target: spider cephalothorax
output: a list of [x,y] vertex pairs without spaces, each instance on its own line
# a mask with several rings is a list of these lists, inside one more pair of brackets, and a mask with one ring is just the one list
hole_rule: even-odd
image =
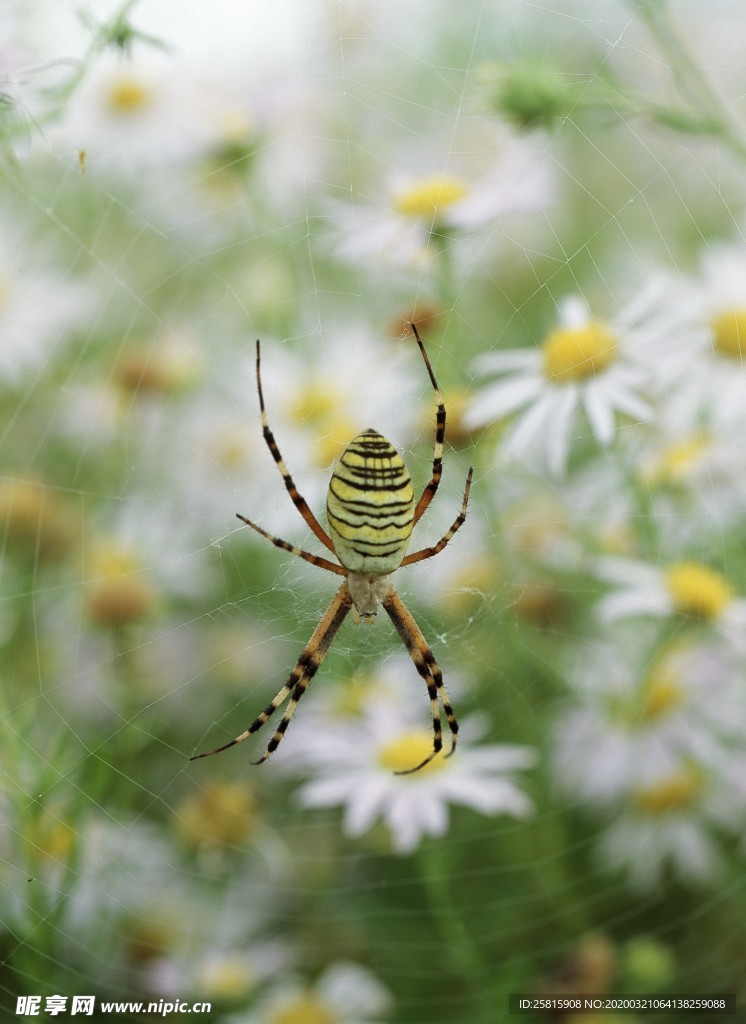
[[395,569],[438,555],[465,520],[472,474],[469,468],[460,514],[436,545],[406,554],[412,531],[436,493],[441,478],[446,412],[432,368],[415,325],[411,325],[433,387],[437,404],[435,445],[431,478],[415,505],[412,479],[398,451],[378,432],[370,428],[351,440],[334,468],[327,495],[328,535],[293,483],[269,426],[262,393],[259,340],[256,349],[256,373],[264,438],[279,468],[290,497],[315,535],[339,562],[309,553],[273,536],[238,513],[240,519],[278,547],[345,578],[283,688],[244,733],[215,750],[194,756],[192,760],[221,752],[254,734],[287,699],[287,708],[263,756],[255,764],[265,762],[280,743],[301,698],[315,674],[348,613],[352,610],[356,622],[373,623],[379,607],[385,608],[427,687],[431,708],[433,731],[433,750],[421,763],[408,770],[414,772],[432,760],[442,749],[440,709],[442,705],[452,736],[451,754],[455,749],[458,726],[438,665],[420,629],[393,587],[391,577]]

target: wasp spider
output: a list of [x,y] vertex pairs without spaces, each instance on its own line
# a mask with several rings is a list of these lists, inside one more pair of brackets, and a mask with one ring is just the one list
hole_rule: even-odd
[[460,512],[450,528],[436,544],[405,555],[412,531],[435,496],[441,479],[446,413],[433,370],[414,322],[412,328],[434,390],[437,407],[432,477],[416,503],[411,477],[398,451],[378,432],[369,428],[350,441],[334,469],[327,494],[328,536],[297,489],[283,459],[269,425],[262,393],[259,340],[256,346],[256,374],[264,439],[281,473],[290,498],[319,541],[337,557],[338,563],[298,548],[270,534],[240,514],[238,518],[276,546],[344,579],[287,681],[267,707],[242,734],[217,749],[193,756],[192,760],[222,752],[257,732],[286,700],[286,711],[258,764],[267,760],[280,744],[300,700],[317,671],[350,610],[356,622],[373,623],[380,604],[388,614],[427,687],[432,715],[433,749],[423,761],[399,775],[417,771],[431,761],[442,749],[441,704],[453,738],[448,756],[455,751],[458,726],[440,670],[424,636],[390,582],[394,570],[438,555],[465,521],[473,470],[469,469]]

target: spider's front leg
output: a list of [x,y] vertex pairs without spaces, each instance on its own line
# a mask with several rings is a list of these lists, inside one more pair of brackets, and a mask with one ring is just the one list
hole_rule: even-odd
[[431,479],[426,486],[417,503],[414,513],[414,524],[415,526],[432,501],[438,489],[442,474],[442,464],[446,425],[446,409],[431,365],[424,346],[415,323],[411,321],[410,325],[424,361],[433,389],[436,401],[436,427],[434,453]]
[[442,673],[429,646],[415,620],[392,587],[382,604],[393,623],[420,675],[426,683],[431,707],[433,731],[433,750],[422,762],[412,768],[394,774],[410,774],[422,768],[435,758],[442,749],[442,736],[439,699],[445,712],[452,738],[451,748],[446,756],[450,757],[456,749],[458,725],[443,678]]
[[267,760],[279,745],[290,723],[298,703],[305,692],[321,664],[344,620],[352,607],[352,601],[346,579],[340,587],[305,648],[286,683],[278,692],[272,701],[242,734],[222,746],[210,751],[192,756],[191,761],[219,753],[243,741],[262,727],[286,699],[290,697],[286,710],[264,754],[252,764],[260,764]]

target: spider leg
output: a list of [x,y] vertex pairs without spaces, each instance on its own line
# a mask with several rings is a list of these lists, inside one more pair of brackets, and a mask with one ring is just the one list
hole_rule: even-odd
[[448,543],[465,521],[469,495],[474,470],[470,467],[468,472],[462,504],[458,515],[449,529],[434,546],[425,548],[407,555],[400,565],[406,566],[432,557],[440,552]]
[[415,507],[413,525],[417,523],[435,496],[442,476],[442,461],[446,422],[446,411],[432,367],[415,323],[411,321],[410,325],[415,337],[427,369],[434,391],[437,405],[435,443],[431,480],[426,486]]
[[286,683],[278,692],[271,702],[243,733],[227,743],[213,750],[193,756],[189,760],[195,760],[219,753],[243,741],[261,728],[290,695],[290,700],[284,716],[271,740],[265,753],[255,764],[264,762],[278,746],[288,726],[298,702],[318,669],[353,603],[345,580],[334,597],[301,655]]
[[431,707],[433,730],[433,750],[422,762],[412,768],[395,774],[410,774],[422,768],[431,761],[442,750],[442,742],[439,699],[445,712],[452,737],[451,748],[446,757],[452,756],[456,748],[458,725],[443,678],[442,673],[422,633],[413,617],[393,588],[382,604],[393,623],[420,675],[426,683]]
[[241,514],[237,513],[238,518],[268,540],[277,547],[287,551],[321,568],[346,576],[348,572],[343,567],[332,562],[325,558],[313,554],[299,548],[275,536],[270,534]]
[[316,536],[327,549],[334,552],[333,543],[316,518],[305,500],[299,492],[287,468],[273,434],[270,428],[264,402],[261,380],[261,371],[260,340],[256,341],[256,374],[261,416],[263,432],[263,436],[283,478],[287,490],[291,499],[307,524]]

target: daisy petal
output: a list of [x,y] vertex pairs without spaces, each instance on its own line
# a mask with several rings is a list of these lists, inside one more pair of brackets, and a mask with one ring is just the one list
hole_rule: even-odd
[[345,1019],[356,1019],[387,1013],[391,1005],[391,997],[388,991],[368,969],[356,963],[344,961],[337,961],[327,968],[318,980],[318,990],[328,1004],[344,1015]]
[[383,779],[367,781],[365,786],[361,788],[358,796],[355,800],[349,801],[349,781],[347,794],[348,804],[345,819],[345,831],[352,836],[358,836],[363,834],[373,823],[381,810],[385,806],[388,794],[387,780]]
[[478,357],[474,360],[472,367],[476,373],[481,374],[500,373],[512,370],[528,370],[535,371],[539,368],[540,354],[536,349],[530,348],[491,352]]
[[578,395],[575,389],[568,388],[561,398],[554,413],[554,422],[547,441],[547,456],[550,472],[556,477],[562,476],[565,471],[570,444],[570,435],[572,423],[576,412]]
[[410,852],[416,848],[424,829],[419,816],[419,804],[407,799],[405,800],[395,800],[384,810],[383,814],[390,831],[394,848],[401,853]]
[[614,419],[612,409],[602,389],[594,386],[594,381],[584,390],[583,403],[592,431],[596,439],[603,445],[608,445],[612,440],[614,433]]
[[557,396],[552,392],[543,394],[532,407],[522,415],[513,428],[505,442],[504,449],[506,457],[510,458],[523,456],[533,446],[536,436],[540,433],[546,422],[553,415],[557,402]]
[[558,318],[559,322],[563,328],[579,329],[587,325],[593,320],[589,307],[586,302],[581,296],[575,295],[570,295],[562,299],[558,304]]
[[640,590],[628,590],[609,595],[601,600],[597,607],[597,612],[603,622],[608,623],[627,617],[650,615],[661,617],[671,613],[671,606],[670,601],[662,591],[647,592]]
[[619,387],[614,390],[613,397],[613,401],[616,408],[621,412],[626,414],[636,420],[642,422],[649,422],[654,416],[653,410],[649,404],[626,388]]
[[541,386],[537,377],[526,376],[497,383],[486,388],[465,413],[464,422],[468,429],[489,424],[511,413],[533,399],[539,391]]
[[638,587],[645,589],[659,586],[661,577],[660,571],[656,567],[635,559],[609,556],[592,559],[591,571],[597,576],[607,582]]

